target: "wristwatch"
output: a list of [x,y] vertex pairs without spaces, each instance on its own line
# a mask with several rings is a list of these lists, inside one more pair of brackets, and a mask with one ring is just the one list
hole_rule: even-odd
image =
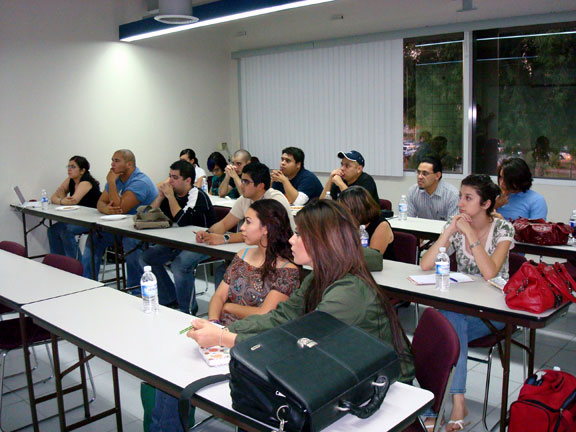
[[230,235],[226,233],[226,234],[223,235],[225,244],[228,244],[230,239]]

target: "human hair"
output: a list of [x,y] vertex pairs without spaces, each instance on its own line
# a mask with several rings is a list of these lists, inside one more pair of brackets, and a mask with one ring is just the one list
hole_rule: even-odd
[[360,186],[351,186],[340,193],[337,200],[348,209],[357,220],[360,225],[365,225],[379,217],[381,210],[379,205],[365,188]]
[[254,202],[250,207],[257,213],[260,224],[267,227],[267,244],[264,264],[262,267],[262,281],[264,282],[267,277],[275,278],[277,274],[276,261],[278,257],[293,261],[289,240],[293,233],[288,216],[287,211],[278,201],[270,199],[262,199]]
[[242,160],[246,163],[250,163],[252,157],[250,153],[246,150],[244,149],[240,149],[236,151],[235,151],[233,156],[236,157],[238,156],[242,158]]
[[179,157],[186,155],[193,165],[196,164],[194,165],[200,166],[194,150],[187,148],[189,149],[183,149],[180,153]]
[[195,168],[192,164],[185,160],[180,159],[176,161],[170,165],[170,170],[178,170],[180,174],[185,181],[188,177],[191,179],[191,184],[193,187],[196,175],[195,172]]
[[132,162],[135,168],[136,166],[136,161],[134,153],[130,150],[126,149],[120,149],[115,152],[115,153],[119,153],[122,155],[122,159],[126,162]]
[[291,155],[294,159],[296,163],[300,163],[301,164],[301,168],[304,168],[304,163],[305,155],[303,151],[299,148],[293,147],[287,147],[282,150],[282,154],[286,154]]
[[419,164],[423,163],[427,163],[432,165],[433,167],[433,171],[434,173],[438,173],[438,172],[442,173],[443,169],[441,161],[437,158],[432,156],[427,156],[420,159]]
[[501,191],[499,187],[492,181],[491,177],[485,174],[471,174],[462,180],[461,186],[468,186],[474,188],[480,197],[482,205],[489,200],[491,201],[490,207],[486,209],[487,216],[491,216],[494,209],[497,196],[499,195]]
[[207,167],[209,171],[213,171],[216,166],[218,166],[224,173],[225,167],[226,169],[227,163],[225,157],[219,152],[215,152],[211,153],[207,160]]
[[69,161],[74,161],[78,165],[79,169],[84,169],[85,171],[81,179],[90,182],[92,186],[98,188],[100,183],[91,175],[90,171],[90,164],[86,158],[82,156],[75,155],[70,158]]
[[269,168],[265,165],[261,163],[257,162],[253,162],[244,166],[242,173],[249,174],[256,187],[259,184],[264,184],[265,191],[270,188],[271,181],[270,172]]
[[505,186],[511,191],[518,191],[525,192],[531,188],[532,182],[532,175],[529,167],[523,159],[516,157],[503,159],[498,168],[498,179],[502,178]]
[[296,215],[296,225],[306,250],[311,259],[314,272],[310,287],[305,294],[305,313],[315,310],[328,287],[348,274],[354,275],[376,293],[383,310],[389,321],[393,343],[396,350],[400,355],[405,354],[403,342],[404,334],[396,314],[388,298],[376,283],[367,267],[359,237],[357,222],[350,212],[341,204],[328,200],[321,200],[314,198]]

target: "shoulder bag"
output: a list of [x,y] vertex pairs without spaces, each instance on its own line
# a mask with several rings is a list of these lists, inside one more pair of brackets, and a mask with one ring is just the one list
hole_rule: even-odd
[[568,237],[573,232],[573,228],[566,224],[560,222],[556,223],[551,222],[547,222],[543,219],[533,219],[519,218],[513,222],[515,233],[514,237],[516,241],[541,245],[566,245]]
[[153,208],[149,205],[145,206],[138,206],[137,213],[134,217],[134,227],[137,229],[145,229],[164,228],[168,228],[172,226],[172,221],[164,214],[160,208]]

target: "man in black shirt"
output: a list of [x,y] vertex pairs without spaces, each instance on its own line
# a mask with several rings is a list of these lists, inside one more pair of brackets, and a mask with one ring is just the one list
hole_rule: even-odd
[[[177,302],[179,309],[186,313],[194,313],[198,310],[195,298],[195,270],[198,264],[209,256],[195,252],[179,250],[160,245],[155,245],[142,253],[140,260],[142,266],[150,265],[158,281],[159,304],[170,305]],[[185,160],[180,160],[170,165],[169,182],[159,184],[159,194],[151,205],[156,208],[160,207],[164,214],[179,226],[190,226],[209,227],[215,223],[215,215],[213,206],[208,196],[201,190],[194,186],[195,176],[195,168]],[[172,261],[171,268],[174,278],[173,283],[164,266],[168,261]]]
[[376,185],[374,179],[369,175],[363,171],[365,163],[363,156],[357,150],[352,150],[348,152],[339,152],[338,156],[341,160],[341,167],[332,171],[320,197],[325,198],[328,190],[333,200],[336,200],[341,192],[349,187],[354,185],[364,187],[371,195],[378,204],[379,198]]

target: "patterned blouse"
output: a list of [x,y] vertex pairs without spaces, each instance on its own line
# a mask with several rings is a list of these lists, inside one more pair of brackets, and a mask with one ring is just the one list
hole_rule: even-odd
[[[481,275],[481,272],[477,265],[473,256],[466,248],[467,240],[463,234],[456,232],[450,238],[450,245],[447,250],[448,256],[455,252],[459,272],[472,275]],[[490,257],[493,254],[498,244],[503,241],[511,241],[510,249],[514,248],[514,229],[511,223],[502,219],[494,218],[486,242],[485,250]],[[509,268],[508,256],[497,275],[508,281],[509,277],[508,269]],[[444,228],[445,229],[449,226],[453,218],[452,216],[447,222]]]
[[[299,270],[296,268],[276,268],[276,275],[268,275],[266,284],[264,285],[261,278],[261,268],[253,266],[249,264],[237,255],[236,255],[226,271],[223,279],[225,283],[229,284],[228,301],[229,302],[245,306],[259,307],[264,301],[270,291],[275,290],[285,295],[290,296],[299,286]],[[225,326],[239,319],[237,316],[223,311],[220,320]]]

